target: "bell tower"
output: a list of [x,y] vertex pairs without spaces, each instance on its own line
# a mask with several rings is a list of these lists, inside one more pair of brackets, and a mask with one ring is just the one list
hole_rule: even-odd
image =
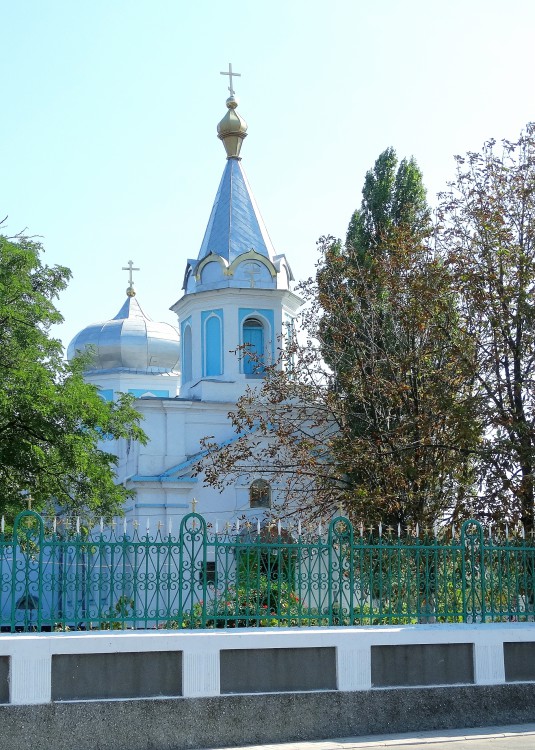
[[238,100],[235,95],[232,78],[241,74],[234,73],[229,63],[230,88],[230,95],[226,101],[227,112],[216,128],[218,137],[223,143],[227,159],[197,259],[188,260],[184,276],[183,295],[171,308],[178,316],[181,335],[181,397],[204,401],[235,401],[243,392],[247,384],[262,377],[262,363],[273,362],[300,305],[302,300],[291,291],[292,273],[285,255],[275,251],[242,166],[240,152],[249,127],[238,111]]

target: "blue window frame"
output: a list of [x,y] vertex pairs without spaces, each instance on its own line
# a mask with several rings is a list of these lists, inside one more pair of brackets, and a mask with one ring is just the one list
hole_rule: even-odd
[[247,318],[243,324],[243,343],[245,347],[244,358],[243,363],[244,373],[248,375],[261,375],[263,372],[263,361],[265,352],[264,327],[258,319],[254,318]]
[[211,315],[206,321],[205,326],[205,344],[206,348],[205,355],[205,376],[216,376],[222,374],[222,365],[221,361],[222,357],[221,344],[221,321],[219,317],[215,315]]

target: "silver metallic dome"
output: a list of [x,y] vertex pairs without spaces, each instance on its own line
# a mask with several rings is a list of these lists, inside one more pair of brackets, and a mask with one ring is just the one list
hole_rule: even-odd
[[173,372],[178,368],[180,349],[179,332],[171,324],[154,322],[145,314],[134,296],[128,296],[122,307],[112,320],[88,326],[75,336],[69,345],[67,355],[70,361],[79,353],[91,348],[94,355],[92,363],[87,367],[87,372],[116,370],[152,373]]

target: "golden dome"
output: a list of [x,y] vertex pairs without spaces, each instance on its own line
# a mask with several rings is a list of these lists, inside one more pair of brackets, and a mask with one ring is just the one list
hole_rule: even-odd
[[218,137],[222,140],[227,154],[227,158],[239,158],[242,141],[247,135],[247,124],[243,118],[237,113],[238,99],[232,94],[225,103],[228,109],[226,114],[217,126]]

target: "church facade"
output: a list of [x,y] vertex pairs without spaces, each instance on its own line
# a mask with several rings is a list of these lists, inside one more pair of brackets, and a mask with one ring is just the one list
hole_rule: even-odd
[[193,469],[201,457],[200,441],[208,435],[221,444],[237,438],[227,415],[248,385],[260,383],[263,362],[275,361],[278,348],[291,330],[302,300],[291,290],[293,276],[285,255],[276,253],[260,214],[241,163],[240,151],[248,126],[237,111],[238,103],[231,85],[226,114],[218,125],[218,135],[225,148],[227,159],[199,253],[186,261],[182,296],[170,307],[177,314],[177,326],[155,322],[144,312],[134,289],[132,278],[133,264],[129,261],[130,280],[125,301],[114,319],[88,326],[75,336],[68,349],[68,359],[90,347],[94,358],[84,377],[99,387],[102,398],[113,399],[121,392],[134,394],[149,441],[145,447],[122,439],[105,448],[118,456],[117,481],[136,491],[134,499],[125,509],[126,520],[144,527],[177,528],[181,518],[191,510],[194,499],[198,501],[197,509],[214,527],[241,518],[263,518],[277,502],[277,491],[263,476],[249,477],[219,491],[203,485],[203,475],[193,476]]

